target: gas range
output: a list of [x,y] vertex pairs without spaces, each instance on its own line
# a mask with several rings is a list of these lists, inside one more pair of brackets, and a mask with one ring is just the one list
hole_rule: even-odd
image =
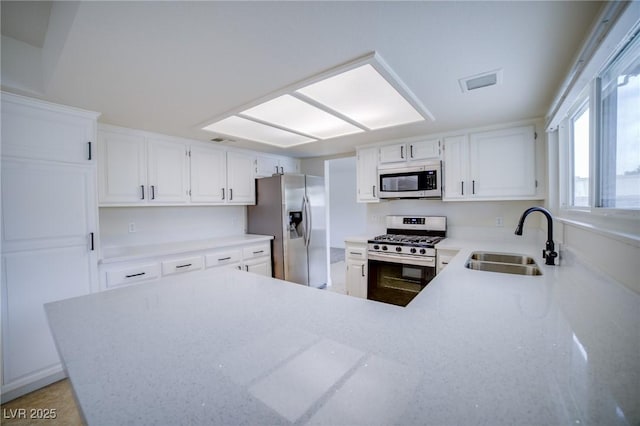
[[368,241],[368,252],[371,254],[398,257],[406,256],[410,258],[420,258],[435,257],[436,253],[434,245],[445,238],[446,234],[446,217],[422,216],[387,216],[386,220],[387,226],[387,234],[379,235]]

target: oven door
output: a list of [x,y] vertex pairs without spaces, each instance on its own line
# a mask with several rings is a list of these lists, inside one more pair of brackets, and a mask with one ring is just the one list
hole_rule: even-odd
[[368,290],[367,295],[368,299],[400,306],[405,306],[432,280],[436,273],[435,258],[431,257],[425,258],[411,258],[370,253],[368,263]]

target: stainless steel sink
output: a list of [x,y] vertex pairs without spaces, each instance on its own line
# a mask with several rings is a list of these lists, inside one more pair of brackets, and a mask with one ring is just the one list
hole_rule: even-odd
[[472,252],[470,259],[472,260],[490,262],[513,264],[524,265],[534,265],[536,264],[534,259],[528,256],[516,254],[503,253],[485,252]]
[[469,269],[493,272],[535,276],[542,275],[542,272],[537,265],[534,259],[528,256],[518,254],[485,252],[473,252],[467,261],[465,265]]

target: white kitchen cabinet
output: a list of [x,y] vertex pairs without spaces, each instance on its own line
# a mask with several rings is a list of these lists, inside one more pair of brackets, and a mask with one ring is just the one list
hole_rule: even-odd
[[176,259],[167,260],[162,262],[162,274],[163,276],[194,271],[202,269],[204,264],[202,255],[193,255],[195,256],[183,257]]
[[436,159],[440,157],[439,146],[440,143],[438,139],[429,140],[380,146],[380,157],[379,162],[382,164],[387,163],[402,162],[429,159]]
[[255,175],[256,178],[269,177],[275,174],[294,173],[299,173],[300,171],[299,161],[297,159],[286,157],[279,157],[263,155],[258,155],[256,160]]
[[[95,142],[96,114],[2,93],[2,191],[2,373],[2,399],[8,400],[65,377],[43,309],[43,303],[90,293],[97,290],[97,254],[98,240],[95,160],[89,159],[87,139]],[[86,133],[91,127],[93,134]]]
[[270,277],[272,276],[271,269],[271,263],[269,258],[263,257],[256,259],[252,259],[244,261],[244,269],[245,271],[265,276]]
[[242,255],[242,250],[238,248],[231,249],[226,249],[216,250],[209,253],[205,254],[205,268],[226,266],[229,267],[237,267],[237,269],[241,269]]
[[164,203],[181,204],[189,201],[189,166],[188,149],[186,145],[179,142],[148,138],[147,144],[148,160],[148,178],[147,183],[149,191],[148,198],[149,203]]
[[361,243],[347,242],[345,246],[346,280],[346,291],[348,295],[367,299],[367,276],[368,272],[367,255],[367,243]]
[[438,159],[440,156],[440,139],[432,139],[423,141],[408,143],[408,161],[416,160],[433,159]]
[[148,195],[146,187],[147,177],[146,141],[144,136],[138,134],[119,131],[110,131],[101,129],[99,133],[98,151],[99,155],[99,170],[98,182],[100,203],[114,203],[141,204],[145,203]]
[[114,268],[107,268],[105,271],[106,283],[105,287],[109,288],[136,283],[155,280],[160,278],[161,274],[161,264],[158,262],[145,262],[137,264],[118,265]]
[[259,155],[256,160],[256,164],[255,173],[256,178],[269,177],[275,174],[282,174],[280,167],[280,160],[276,157]]
[[[469,179],[469,149],[467,135],[444,137],[443,170],[444,189],[443,200],[464,199],[470,192]],[[465,184],[467,185],[465,194]]]
[[357,150],[357,202],[379,202],[378,193],[378,174],[377,170],[378,160],[378,153],[379,151],[377,147],[373,147],[369,148],[361,148]]
[[189,201],[189,175],[188,148],[184,143],[156,138],[150,138],[138,132],[119,128],[101,128],[99,136],[99,188],[100,204],[105,205],[118,204],[123,205],[178,204],[183,204]]
[[271,277],[272,275],[271,255],[270,242],[243,247],[243,263],[242,267],[245,271]]
[[533,125],[517,127],[445,138],[444,161],[444,200],[491,200],[536,199],[536,151]]
[[280,157],[279,162],[280,169],[281,173],[300,173],[300,163],[298,159],[287,157]]
[[255,182],[253,173],[255,157],[243,152],[228,151],[227,154],[227,191],[226,200],[227,204],[255,204]]
[[104,125],[100,127],[99,144],[99,199],[102,206],[158,205],[219,204],[255,204],[255,191],[254,174],[255,156],[246,152],[227,151],[198,142],[171,138],[145,132]]
[[191,169],[191,201],[198,203],[223,203],[225,198],[227,170],[226,157],[226,152],[219,149],[200,146],[191,146],[190,151]]

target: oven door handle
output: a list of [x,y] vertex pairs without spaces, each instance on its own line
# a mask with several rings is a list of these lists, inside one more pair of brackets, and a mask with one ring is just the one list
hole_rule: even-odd
[[376,252],[368,252],[368,261],[378,261],[390,263],[397,263],[401,264],[418,266],[431,267],[435,268],[436,264],[435,257],[428,256],[430,257],[413,258],[406,256],[387,255]]

